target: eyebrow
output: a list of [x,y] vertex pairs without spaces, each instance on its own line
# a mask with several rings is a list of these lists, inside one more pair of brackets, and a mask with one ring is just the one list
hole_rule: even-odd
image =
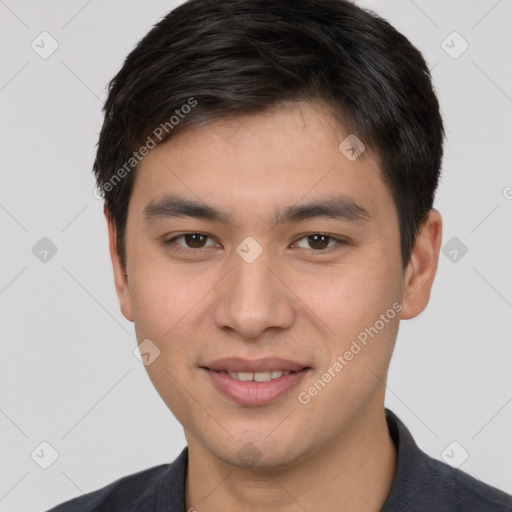
[[[368,210],[358,204],[348,196],[342,195],[314,199],[306,204],[291,205],[278,213],[276,221],[277,225],[323,217],[352,222],[364,222],[372,218]],[[143,218],[149,223],[160,219],[188,217],[227,224],[231,223],[232,217],[229,213],[201,203],[175,195],[166,195],[160,198],[152,200],[143,210]]]

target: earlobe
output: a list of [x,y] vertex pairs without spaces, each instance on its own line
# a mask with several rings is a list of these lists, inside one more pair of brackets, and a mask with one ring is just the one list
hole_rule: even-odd
[[414,248],[407,268],[405,273],[404,282],[401,319],[408,319],[413,318],[421,313],[427,306],[430,298],[430,294],[438,266],[438,262],[442,236],[442,219],[440,214],[437,210],[432,209],[417,236]]
[[117,246],[116,229],[114,224],[105,208],[104,213],[107,223],[109,238],[109,247],[110,255],[113,267],[114,279],[116,291],[120,304],[120,308],[123,315],[126,319],[133,322],[133,311],[127,273],[125,268],[121,261]]

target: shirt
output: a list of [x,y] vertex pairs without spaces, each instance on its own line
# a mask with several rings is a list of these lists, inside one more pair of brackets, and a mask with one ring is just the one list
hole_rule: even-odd
[[[419,449],[409,431],[392,411],[385,409],[386,419],[390,435],[397,449],[397,460],[395,474],[391,489],[380,512],[512,512],[512,496],[481,482],[467,474],[444,463],[432,458]],[[53,508],[47,512],[185,512],[185,483],[188,459],[188,447],[185,447],[178,457],[170,464],[164,464],[121,478],[98,490],[70,500]]]

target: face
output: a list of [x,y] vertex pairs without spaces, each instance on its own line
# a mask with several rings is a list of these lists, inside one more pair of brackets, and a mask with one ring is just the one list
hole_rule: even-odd
[[403,277],[397,212],[390,192],[383,181],[376,161],[367,150],[354,160],[352,153],[339,150],[340,143],[347,137],[325,110],[312,104],[292,104],[264,114],[217,121],[183,131],[150,152],[138,167],[129,208],[126,232],[127,276],[123,274],[114,244],[114,230],[110,223],[111,246],[117,290],[124,316],[134,322],[137,338],[161,352],[146,368],[155,387],[184,428],[189,446],[236,466],[258,463],[261,468],[286,467],[323,450],[331,450],[364,417],[382,408],[384,397],[383,385],[401,318],[413,316],[426,306],[429,291],[419,293],[414,301],[407,298],[408,287],[416,287],[433,259],[421,254],[434,254],[438,239],[423,245]]

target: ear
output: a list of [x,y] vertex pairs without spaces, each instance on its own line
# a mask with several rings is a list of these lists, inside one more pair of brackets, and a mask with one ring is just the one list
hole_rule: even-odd
[[109,237],[109,245],[110,255],[113,267],[114,278],[116,291],[120,304],[121,312],[126,319],[133,322],[133,312],[129,286],[127,272],[121,261],[117,247],[116,230],[115,226],[106,209],[105,208],[104,213],[107,222]]
[[418,234],[412,254],[405,273],[402,304],[401,319],[408,319],[413,318],[421,313],[426,307],[430,298],[430,294],[437,268],[442,236],[442,219],[440,214],[436,209],[431,209],[426,220]]

